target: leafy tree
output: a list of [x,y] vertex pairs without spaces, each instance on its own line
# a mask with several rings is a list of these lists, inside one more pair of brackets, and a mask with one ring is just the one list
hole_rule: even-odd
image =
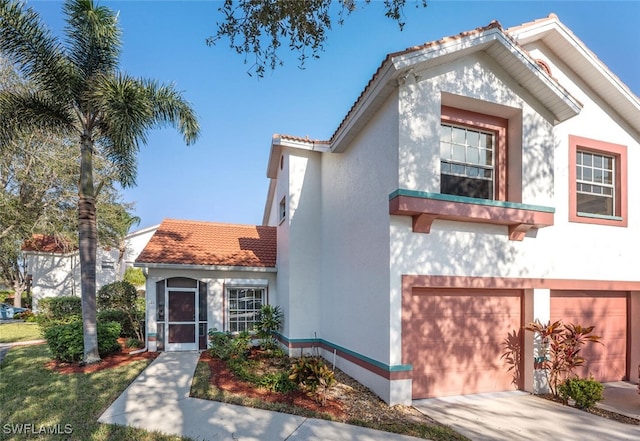
[[148,131],[159,126],[172,125],[183,135],[186,144],[194,143],[199,132],[197,119],[191,107],[173,85],[165,85],[146,78],[136,78],[118,70],[121,36],[116,14],[106,7],[98,6],[91,0],[66,0],[63,9],[67,23],[65,30],[66,38],[63,43],[47,29],[36,12],[22,3],[10,0],[0,0],[0,48],[18,67],[20,71],[33,85],[29,90],[5,90],[0,93],[0,147],[3,151],[8,141],[35,130],[46,131],[73,141],[79,154],[80,170],[78,182],[78,239],[80,258],[84,345],[84,363],[99,362],[96,326],[96,252],[98,236],[96,220],[96,190],[100,188],[94,185],[94,156],[98,154],[106,158],[116,172],[117,180],[123,187],[134,185],[136,174],[136,154],[141,144],[146,144]]
[[146,282],[146,278],[141,268],[128,267],[125,271],[123,279],[133,285],[137,287],[144,286]]
[[[308,58],[319,58],[319,53],[323,51],[327,37],[327,33],[335,22],[342,26],[345,16],[355,11],[359,5],[369,4],[372,0],[306,0],[302,1],[280,0],[225,0],[219,10],[224,16],[223,21],[216,24],[217,32],[206,40],[208,45],[215,45],[220,39],[228,38],[230,47],[239,54],[244,54],[246,63],[247,57],[253,54],[255,61],[249,71],[253,71],[262,78],[267,66],[273,70],[284,63],[278,55],[278,49],[287,41],[290,50],[299,53],[300,67],[304,66],[305,62]],[[397,22],[401,31],[404,27],[403,12],[408,0],[384,0],[385,16]],[[427,0],[414,0],[415,7],[427,7]],[[306,52],[311,50],[311,56]]]

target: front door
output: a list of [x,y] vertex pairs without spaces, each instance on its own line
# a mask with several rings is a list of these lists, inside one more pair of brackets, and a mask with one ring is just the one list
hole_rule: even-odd
[[197,340],[198,332],[197,324],[198,313],[197,290],[191,289],[171,289],[170,287],[167,291],[167,303],[168,319],[165,323],[167,340],[166,350],[170,351],[191,350],[198,350]]

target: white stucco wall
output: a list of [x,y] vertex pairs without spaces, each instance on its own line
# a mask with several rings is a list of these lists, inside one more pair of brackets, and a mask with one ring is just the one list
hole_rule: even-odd
[[[398,187],[398,110],[397,95],[393,94],[373,117],[371,121],[343,153],[324,154],[322,158],[322,218],[320,225],[322,240],[322,332],[319,337],[385,364],[390,364],[390,334],[389,266],[388,262],[389,248],[388,236],[389,208],[388,195]],[[376,385],[366,381],[367,386],[379,389]],[[340,368],[349,369],[349,362]]]
[[[248,285],[254,282],[262,286],[266,280],[267,288],[267,300],[269,304],[279,304],[279,299],[276,287],[276,276],[275,272],[257,271],[227,271],[200,269],[165,269],[149,268],[146,286],[146,336],[157,336],[158,329],[157,324],[156,283],[167,278],[178,277],[183,277],[195,279],[207,284],[207,331],[211,329],[225,330],[224,316],[225,300],[224,294],[225,284],[237,284],[240,280]],[[149,341],[149,350],[153,351],[157,349],[155,341]]]
[[[80,265],[78,251],[66,254],[61,254],[34,252],[24,252],[27,259],[27,273],[33,275],[31,292],[33,301],[33,311],[38,312],[38,303],[41,298],[59,296],[81,296],[80,277]],[[107,284],[117,281],[118,250],[98,248],[96,259],[96,290]],[[112,268],[103,268],[103,261],[107,267],[109,262],[114,263]]]

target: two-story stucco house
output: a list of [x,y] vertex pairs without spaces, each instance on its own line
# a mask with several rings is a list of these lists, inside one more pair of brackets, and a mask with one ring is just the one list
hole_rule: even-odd
[[[627,379],[640,362],[640,276],[637,264],[640,217],[640,176],[630,173],[631,164],[640,164],[640,101],[554,14],[546,18],[505,30],[497,23],[387,55],[329,141],[316,141],[290,136],[273,136],[267,172],[270,183],[262,227],[165,220],[135,264],[149,268],[147,291],[149,349],[174,350],[204,347],[206,330],[213,328],[235,331],[250,328],[262,303],[281,305],[286,317],[280,340],[295,354],[315,346],[339,368],[368,386],[388,403],[406,403],[418,398],[514,389],[533,391],[542,387],[534,366],[535,351],[533,334],[522,329],[530,320],[558,320],[595,326],[604,343],[584,350],[589,362],[581,373],[603,381]],[[521,349],[516,379],[501,358],[506,338]]]

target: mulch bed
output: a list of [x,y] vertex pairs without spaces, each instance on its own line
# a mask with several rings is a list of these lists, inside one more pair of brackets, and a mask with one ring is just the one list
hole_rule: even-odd
[[347,417],[342,404],[337,398],[328,397],[324,406],[317,402],[302,391],[295,391],[286,393],[274,392],[264,389],[245,381],[238,379],[228,367],[225,361],[211,356],[206,350],[201,355],[200,361],[205,362],[209,365],[211,373],[210,383],[217,388],[228,393],[244,397],[256,399],[271,403],[283,403],[300,407],[309,410],[330,415],[337,420],[343,420]]
[[144,352],[133,355],[129,354],[139,349],[126,347],[126,339],[120,338],[118,341],[121,347],[120,351],[109,355],[102,358],[100,362],[88,365],[83,365],[79,362],[75,363],[67,363],[56,360],[52,360],[44,364],[46,368],[63,374],[86,373],[91,373],[107,369],[123,366],[135,361],[142,360],[153,360],[161,353],[157,352]]

